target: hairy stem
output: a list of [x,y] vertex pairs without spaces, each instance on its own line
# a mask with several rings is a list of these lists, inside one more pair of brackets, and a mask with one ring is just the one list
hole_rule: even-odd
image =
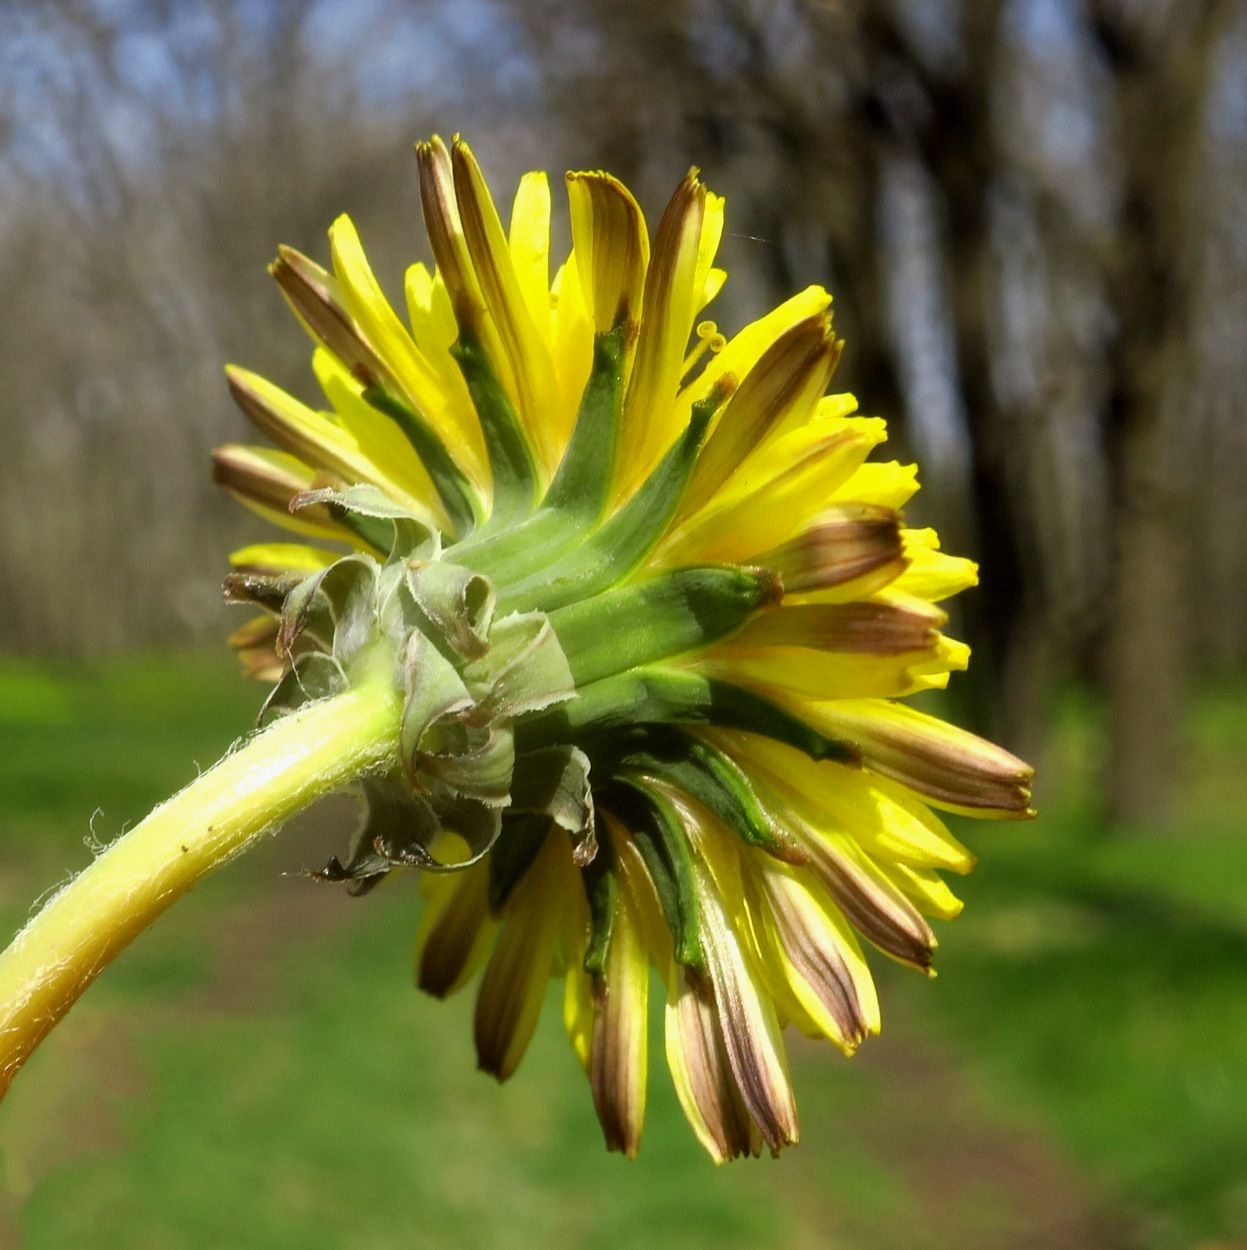
[[0,956],[0,1097],[31,1052],[103,969],[161,913],[213,869],[250,847],[308,804],[395,759],[402,702],[387,673],[381,673],[344,695],[312,703],[261,731],[121,837],[75,879],[54,895]]

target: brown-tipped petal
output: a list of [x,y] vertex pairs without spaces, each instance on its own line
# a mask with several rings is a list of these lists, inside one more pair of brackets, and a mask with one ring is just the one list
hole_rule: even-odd
[[672,964],[668,978],[669,987],[665,1031],[667,1061],[683,1111],[699,1140],[717,1163],[760,1152],[761,1137],[745,1106],[731,1069],[709,985],[695,980],[687,968]]
[[267,615],[252,619],[234,631],[228,638],[229,645],[236,649],[244,676],[250,679],[265,681],[276,681],[282,676],[286,665],[276,651],[276,642],[279,624],[277,616]]
[[275,644],[279,626],[279,618],[270,614],[253,618],[233,631],[227,639],[229,645],[240,650],[249,648]]
[[800,796],[786,787],[782,779],[769,774],[763,797],[809,856],[807,870],[815,876],[854,928],[878,948],[900,961],[924,970],[930,969],[936,941],[930,926],[905,895],[891,883],[849,836],[822,829],[803,815]]
[[706,959],[728,1060],[742,1099],[772,1153],[798,1141],[799,1131],[796,1107],[788,1071],[786,1053],[773,1002],[755,974],[739,936],[728,919],[713,883],[703,874],[698,883]]
[[484,956],[495,927],[490,917],[488,903],[489,872],[487,864],[482,863],[457,874],[433,879],[430,884],[436,895],[422,918],[416,941],[414,957],[417,986],[437,998],[448,997],[470,980]]
[[[214,481],[235,496],[280,513],[288,513],[291,500],[310,489],[315,476],[313,470],[293,456],[266,448],[257,448],[236,444],[227,444],[212,451],[212,473]],[[322,505],[303,510],[301,519],[327,527],[336,527],[327,509]]]
[[484,332],[484,305],[469,252],[456,198],[454,178],[450,154],[439,135],[416,145],[422,205],[426,229],[439,273],[445,284],[459,325],[481,337]]
[[825,1034],[849,1051],[879,1027],[878,1003],[871,975],[854,936],[834,903],[816,885],[809,874],[793,871],[760,859],[758,867],[760,887],[766,910],[767,928],[782,956],[784,975],[803,1009]]
[[336,277],[295,249],[283,245],[269,269],[291,306],[313,336],[332,352],[363,385],[368,386],[390,379],[390,372],[347,309]]
[[561,890],[572,888],[558,862],[561,854],[570,866],[570,855],[565,841],[547,837],[539,856],[508,900],[501,932],[480,984],[474,1020],[474,1034],[479,1067],[503,1082],[514,1073],[531,1039],[540,1014],[562,924]]
[[679,518],[687,517],[706,504],[751,453],[767,440],[808,419],[830,381],[839,353],[827,314],[819,314],[799,322],[778,338],[751,369],[727,405],[702,452],[680,508]]
[[646,1105],[649,965],[631,903],[622,896],[612,927],[603,982],[597,987],[594,1006],[594,1021],[589,1064],[589,1074],[595,1105],[608,1148],[634,1158],[639,1149]]
[[774,610],[757,615],[734,637],[733,642],[743,647],[774,646],[805,647],[834,652],[882,655],[900,655],[927,649],[935,645],[937,632],[947,619],[944,612],[916,600],[905,606],[879,602],[857,602],[845,604],[786,604]]
[[756,563],[780,572],[788,593],[804,593],[842,585],[873,574],[871,589],[877,589],[901,574],[905,568],[899,513],[876,504],[841,504],[824,512],[813,525],[769,552],[756,558]]
[[673,406],[689,339],[698,309],[698,293],[695,289],[706,193],[696,170],[691,170],[674,193],[657,228],[644,288],[642,320],[621,428],[622,443],[619,458],[619,484],[625,494],[645,477],[658,455],[680,431],[672,425]]
[[1029,805],[1033,769],[1006,750],[978,736],[904,705],[881,699],[841,700],[806,709],[804,714],[822,731],[857,745],[866,766],[911,788],[933,803],[973,816],[1026,818],[1033,814]]
[[608,332],[624,321],[637,321],[641,311],[645,278],[649,262],[649,239],[642,211],[629,190],[612,175],[600,172],[569,172],[566,176],[574,252],[581,286],[598,334]]
[[532,318],[520,284],[504,229],[480,167],[468,146],[456,138],[452,152],[453,181],[465,240],[482,295],[508,359],[518,394],[520,416],[548,471],[553,471],[558,462],[548,415],[557,402],[557,386],[549,351]]

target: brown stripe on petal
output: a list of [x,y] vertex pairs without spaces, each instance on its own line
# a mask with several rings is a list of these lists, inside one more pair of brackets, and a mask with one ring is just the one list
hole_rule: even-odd
[[946,805],[973,815],[1027,817],[1033,814],[1029,805],[1033,769],[1011,753],[982,738],[904,705],[877,700],[855,700],[830,703],[818,708],[818,728],[856,743],[867,767],[909,787],[935,803]]
[[780,432],[794,418],[803,419],[827,388],[840,352],[831,330],[830,316],[821,313],[798,322],[776,340],[750,370],[730,400],[699,457],[679,511],[679,519],[689,516],[707,503],[737,469],[745,457],[769,437]]
[[243,673],[247,678],[265,681],[277,681],[284,673],[286,665],[276,651],[276,641],[279,625],[279,618],[275,616],[263,616],[250,620],[231,633],[227,641],[229,645],[237,650]]
[[483,953],[493,927],[488,910],[488,870],[484,864],[465,871],[444,887],[454,892],[422,935],[416,951],[416,981],[419,988],[434,997],[445,998],[458,989],[470,978]]
[[515,1072],[536,1028],[562,925],[562,900],[556,887],[568,884],[558,872],[558,855],[563,854],[570,869],[570,855],[565,841],[548,837],[539,856],[510,898],[499,938],[480,982],[474,1018],[474,1037],[479,1067],[504,1082]]
[[805,982],[837,1026],[840,1040],[851,1047],[864,1040],[870,1030],[853,978],[834,930],[825,920],[820,923],[811,911],[811,901],[808,894],[800,901],[794,892],[802,888],[774,872],[763,869],[762,887],[780,946],[798,976]]
[[798,1119],[783,1042],[773,1002],[749,966],[739,938],[728,919],[712,886],[704,879],[699,882],[699,895],[703,916],[703,930],[708,969],[728,1060],[742,1099],[773,1155],[799,1139]]
[[484,332],[484,308],[464,235],[457,202],[450,154],[439,135],[418,144],[415,149],[418,163],[421,199],[426,229],[438,271],[444,282],[459,326],[481,336]]
[[293,308],[306,325],[365,387],[390,379],[391,374],[372,345],[347,310],[336,279],[332,274],[295,249],[282,245],[269,270]]
[[279,618],[275,616],[263,616],[252,619],[236,629],[229,636],[227,641],[230,646],[239,649],[275,644],[279,626]]
[[882,951],[900,961],[924,970],[931,968],[936,941],[929,924],[906,897],[865,863],[865,856],[858,860],[845,848],[810,830],[806,836],[797,836],[809,855],[808,870],[815,875],[855,929]]
[[746,1155],[756,1155],[760,1151],[761,1137],[745,1106],[731,1069],[710,986],[684,967],[672,967],[666,1022],[666,1041],[668,1060],[681,1104],[694,1131],[718,1164]]
[[936,644],[939,629],[946,621],[946,614],[936,608],[902,607],[885,603],[855,602],[844,604],[787,604],[754,617],[733,639],[734,644],[746,646],[773,645],[809,647],[838,652],[884,655],[895,655],[928,649]]
[[828,510],[809,528],[754,561],[779,572],[789,593],[803,593],[844,584],[873,573],[881,575],[872,584],[873,590],[898,576],[907,565],[903,552],[899,513],[890,508],[871,504],[844,504]]
[[[789,789],[784,778],[768,772],[767,784],[761,788],[763,799],[809,856],[805,871],[811,871],[854,928],[880,949],[903,962],[928,970],[936,942],[929,925],[908,899],[874,868],[868,856],[847,838],[820,831],[801,815],[799,794]],[[754,768],[755,781],[760,781]]]
[[640,940],[636,919],[629,904],[622,899],[611,932],[604,979],[595,987],[594,1020],[589,1063],[589,1076],[596,1109],[608,1149],[634,1158],[639,1149],[646,1102],[649,962]]
[[[314,479],[311,467],[300,466],[301,472],[243,445],[227,444],[214,450],[212,454],[212,473],[214,481],[228,491],[242,498],[283,513],[288,511],[291,500],[308,489]],[[322,506],[302,509],[302,519],[328,526],[335,524],[328,510]],[[281,453],[270,453],[274,457]]]
[[636,321],[640,314],[642,292],[649,259],[649,244],[642,212],[630,192],[613,176],[603,172],[572,172],[566,175],[575,256],[582,287],[598,333],[608,332],[624,321]]
[[[328,470],[348,481],[359,481],[359,473],[355,466],[343,460],[331,446],[319,440],[314,432],[301,423],[299,411],[305,407],[264,380],[233,366],[227,366],[226,375],[232,398],[250,421],[282,448],[315,469]],[[327,511],[300,507],[301,519],[311,519],[333,523]],[[294,407],[293,413],[279,410],[275,397],[279,393]],[[316,483],[312,481],[305,484],[280,506],[288,511],[291,500]],[[318,415],[306,409],[305,417],[320,419]],[[267,396],[263,390],[269,386],[275,394]],[[273,481],[274,486],[279,479],[275,474]]]
[[693,288],[707,193],[697,170],[692,168],[675,191],[658,224],[644,286],[641,326],[621,424],[621,445],[618,463],[622,484],[631,488],[649,469],[663,439],[676,432],[668,428],[669,409],[675,397],[689,337],[696,314],[696,293]]
[[548,348],[534,321],[515,270],[511,250],[484,176],[468,145],[456,137],[452,149],[452,177],[465,240],[477,282],[514,378],[520,412],[547,465],[553,468],[559,454],[550,440],[549,412],[555,400],[557,386]]

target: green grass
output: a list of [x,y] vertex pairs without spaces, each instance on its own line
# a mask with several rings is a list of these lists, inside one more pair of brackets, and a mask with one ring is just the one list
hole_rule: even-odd
[[[20,1231],[31,1250],[80,1245],[131,1250],[544,1246],[677,1247],[828,1246],[879,1250],[1018,1245],[1065,1202],[1105,1230],[1103,1240],[1052,1239],[1028,1244],[1180,1247],[1247,1231],[1247,847],[1236,827],[1244,803],[1234,787],[1244,744],[1235,701],[1224,695],[1200,704],[1188,827],[1173,839],[1107,841],[1093,823],[1085,766],[1092,730],[1088,708],[1070,705],[1052,765],[1068,783],[1037,825],[962,827],[982,862],[964,886],[966,916],[944,929],[937,982],[881,967],[887,1035],[848,1064],[827,1049],[794,1047],[804,1142],[779,1160],[713,1169],[684,1127],[653,1035],[650,1107],[642,1158],[631,1165],[602,1151],[585,1080],[564,1042],[554,1001],[518,1076],[503,1088],[473,1071],[469,999],[438,1005],[409,989],[408,955],[416,901],[409,882],[397,882],[358,902],[287,875],[336,838],[331,827],[291,832],[204,884],[118,961],[37,1054],[0,1110],[0,1245]],[[35,895],[87,859],[86,833],[105,841],[216,757],[250,721],[259,698],[222,659],[131,660],[96,668],[4,663],[0,678],[0,922],[15,929]]]

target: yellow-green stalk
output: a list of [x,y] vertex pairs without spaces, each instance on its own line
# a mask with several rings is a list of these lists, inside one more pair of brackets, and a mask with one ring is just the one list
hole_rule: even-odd
[[85,870],[53,896],[0,957],[0,1094],[5,1091],[29,1054],[112,959],[201,878],[253,844],[316,799],[337,790],[356,777],[393,763],[396,751],[402,702],[387,669],[345,694],[310,704],[259,732],[111,845]]

